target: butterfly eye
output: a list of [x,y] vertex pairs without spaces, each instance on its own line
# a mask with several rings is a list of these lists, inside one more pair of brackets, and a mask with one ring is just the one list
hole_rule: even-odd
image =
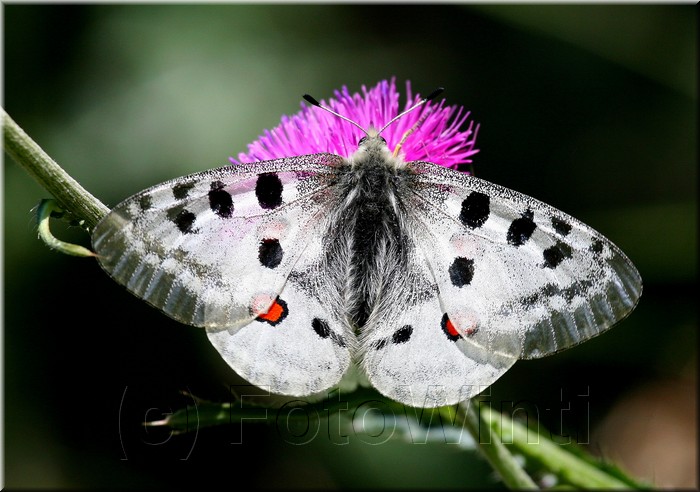
[[[365,136],[361,138],[358,143],[358,146],[360,146],[364,144],[368,141],[369,137],[367,136]],[[375,138],[376,138],[382,142],[384,144],[386,144],[386,140],[384,138],[380,136],[376,136]]]

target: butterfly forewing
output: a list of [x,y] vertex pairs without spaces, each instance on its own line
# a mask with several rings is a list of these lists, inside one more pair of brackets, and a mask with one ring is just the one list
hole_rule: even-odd
[[[322,154],[237,167],[230,166],[169,181],[139,193],[116,206],[96,227],[93,233],[93,244],[101,265],[113,278],[135,294],[179,321],[197,326],[218,327],[240,327],[267,310],[283,286],[287,277],[309,238],[309,228],[315,226],[330,195],[326,192],[328,172],[340,157]],[[268,299],[267,305],[260,299]]]
[[436,279],[443,308],[456,328],[468,341],[489,351],[520,358],[540,357],[579,343],[602,332],[631,312],[641,294],[641,278],[629,259],[612,243],[590,227],[554,208],[520,193],[428,163],[408,163],[417,173],[417,183],[406,208],[422,245],[426,245],[424,252]]

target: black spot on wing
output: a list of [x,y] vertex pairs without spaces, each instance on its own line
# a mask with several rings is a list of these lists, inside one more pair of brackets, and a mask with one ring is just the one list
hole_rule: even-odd
[[594,239],[591,245],[590,244],[590,249],[593,253],[597,254],[601,254],[604,250],[604,242],[598,239]]
[[330,329],[328,325],[325,321],[318,318],[313,318],[312,323],[312,327],[318,336],[324,339],[330,337]]
[[528,241],[537,226],[533,220],[533,213],[529,208],[521,217],[514,220],[509,227],[507,234],[507,239],[508,243],[516,247],[524,244]]
[[220,181],[215,181],[211,183],[211,189],[208,194],[209,201],[211,210],[220,217],[225,218],[231,217],[234,207],[234,206],[231,194],[224,190],[224,184]]
[[413,330],[412,326],[408,325],[405,325],[394,333],[391,340],[395,344],[399,344],[408,342],[410,340]]
[[551,222],[554,229],[559,235],[564,236],[568,235],[573,227],[569,223],[563,220],[556,217],[552,217]]
[[282,196],[283,186],[279,176],[275,173],[264,173],[259,176],[256,185],[255,192],[260,206],[264,209],[273,209],[282,204]]
[[480,227],[485,223],[489,216],[490,210],[490,199],[488,195],[478,192],[473,192],[463,200],[459,219],[464,225],[472,229]]
[[262,265],[268,268],[273,269],[277,267],[281,262],[283,258],[283,250],[278,239],[263,239],[260,244],[259,249],[259,260]]
[[194,187],[195,183],[193,182],[186,182],[182,183],[179,183],[173,186],[172,191],[173,195],[175,199],[180,200],[187,198],[190,190]]
[[196,220],[196,216],[194,213],[187,210],[183,207],[175,207],[167,211],[167,218],[172,221],[180,231],[184,234],[194,233],[197,232],[193,227]]
[[139,206],[142,211],[145,211],[151,208],[153,204],[151,195],[144,195],[139,198]]
[[318,318],[313,318],[312,323],[312,327],[316,333],[320,338],[325,339],[329,338],[337,345],[341,347],[345,347],[346,345],[344,338],[331,330],[326,321]]
[[448,271],[452,284],[457,287],[460,288],[471,283],[474,273],[474,260],[461,257],[454,258],[454,260]]
[[572,254],[572,250],[570,246],[562,242],[558,241],[555,245],[551,246],[543,251],[544,267],[553,269],[557,267],[564,259],[571,258]]

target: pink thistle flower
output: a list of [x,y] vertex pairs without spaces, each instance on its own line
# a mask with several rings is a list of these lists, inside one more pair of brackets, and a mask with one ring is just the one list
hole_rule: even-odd
[[[459,106],[446,106],[443,100],[438,103],[430,101],[421,108],[405,115],[381,132],[390,149],[394,149],[406,132],[418,124],[418,128],[411,134],[401,148],[401,154],[406,161],[422,160],[457,169],[472,162],[470,157],[478,152],[475,143],[478,127],[469,118],[469,113]],[[267,130],[254,142],[248,145],[248,152],[229,159],[234,165],[314,153],[327,152],[348,157],[357,149],[358,143],[363,134],[358,128],[339,118],[302,102],[302,110],[293,116],[283,116],[279,125],[271,130]],[[345,86],[339,91],[334,91],[335,98],[320,102],[365,128],[380,128],[398,114],[419,102],[421,98],[419,94],[412,96],[410,82],[406,82],[406,102],[403,109],[399,110],[399,95],[393,78],[389,81],[382,81],[369,90],[362,85],[362,94],[357,93],[351,94]],[[460,130],[466,124],[466,129]]]

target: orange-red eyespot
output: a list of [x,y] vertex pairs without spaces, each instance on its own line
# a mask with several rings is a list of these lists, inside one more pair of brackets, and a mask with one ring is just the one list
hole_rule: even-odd
[[465,336],[470,336],[475,334],[478,330],[477,326],[475,322],[468,324],[466,329],[459,331],[454,325],[445,312],[441,321],[441,327],[446,336],[452,341],[457,341],[460,337]]
[[284,320],[288,314],[288,310],[287,303],[283,300],[278,297],[272,304],[266,312],[261,314],[257,316],[256,320],[266,322],[274,326],[278,324]]

